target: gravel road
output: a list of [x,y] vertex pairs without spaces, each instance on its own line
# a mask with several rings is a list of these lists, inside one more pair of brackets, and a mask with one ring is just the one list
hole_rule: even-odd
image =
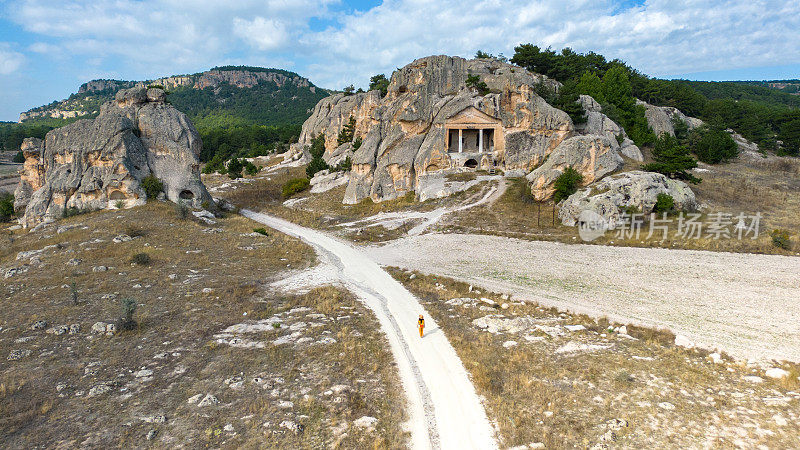
[[698,345],[709,349],[718,348],[738,358],[763,360],[770,359],[800,360],[800,257],[695,251],[564,244],[479,235],[428,234],[401,239],[379,247],[367,247],[366,252],[379,263],[455,278],[494,291],[510,293],[515,297],[596,317],[607,316],[615,321],[669,329],[688,338]]
[[[322,264],[334,268],[331,272],[368,307],[373,310],[390,344],[407,397],[410,429],[412,437],[411,448],[418,449],[497,449],[493,429],[464,367],[446,336],[414,296],[359,249],[319,231],[308,229],[276,217],[247,210],[241,210],[242,215],[286,234],[297,237],[313,246],[317,252]],[[417,335],[416,324],[419,313],[426,316],[425,337]]]

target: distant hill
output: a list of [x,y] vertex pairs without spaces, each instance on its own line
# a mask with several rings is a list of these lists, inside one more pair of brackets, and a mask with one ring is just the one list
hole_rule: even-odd
[[295,73],[279,69],[242,66],[222,66],[203,72],[187,75],[178,75],[144,81],[134,81],[103,79],[93,80],[83,84],[69,98],[31,109],[20,114],[19,123],[31,124],[35,123],[57,126],[77,118],[90,118],[96,116],[102,103],[113,98],[117,91],[139,85],[156,85],[164,87],[169,93],[168,99],[175,107],[184,112],[197,122],[198,128],[204,128],[204,121],[210,126],[221,125],[257,125],[276,126],[301,125],[318,101],[328,95],[328,91],[318,88],[307,79]]

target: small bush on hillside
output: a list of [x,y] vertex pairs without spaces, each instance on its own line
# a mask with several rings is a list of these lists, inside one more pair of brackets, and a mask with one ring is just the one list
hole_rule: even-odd
[[688,148],[680,144],[676,138],[666,133],[664,133],[657,138],[653,150],[653,157],[655,162],[643,165],[642,170],[660,173],[674,179],[685,180],[695,184],[703,180],[688,172],[697,166],[697,162],[690,154]]
[[253,229],[254,232],[265,236],[268,236],[268,233],[266,229],[264,228],[257,228]]
[[117,200],[114,205],[116,209],[123,209],[125,205],[125,202],[122,200]]
[[324,161],[323,157],[325,152],[325,138],[324,134],[320,134],[320,135],[312,139],[312,143],[308,150],[312,158],[312,160],[306,168],[306,174],[309,179],[313,177],[318,172],[329,168],[328,164]]
[[557,203],[567,198],[571,195],[576,192],[583,180],[582,175],[573,168],[568,166],[560,176],[555,180],[554,187],[555,187],[554,200]]
[[778,248],[786,250],[790,250],[791,248],[790,233],[786,230],[777,229],[770,232],[770,237],[771,235],[773,245]]
[[150,174],[143,179],[141,184],[145,192],[148,199],[153,199],[157,198],[159,194],[163,191],[163,182],[152,174]]
[[255,175],[259,172],[260,168],[255,165],[251,162],[249,161],[245,161],[243,165],[244,166],[244,170],[246,174],[251,176]]
[[350,157],[348,156],[342,161],[335,166],[334,166],[330,168],[332,172],[350,171],[352,167],[352,161]]
[[282,194],[284,198],[288,198],[292,196],[309,188],[310,184],[309,179],[305,178],[296,178],[286,182],[282,188]]
[[62,216],[63,218],[67,218],[76,216],[84,214],[91,212],[87,209],[82,209],[75,207],[66,207],[62,212]]
[[481,96],[486,95],[490,92],[488,87],[486,83],[480,80],[480,77],[477,75],[468,75],[465,83],[467,87],[475,89]]
[[699,132],[700,137],[694,144],[692,149],[700,161],[710,164],[715,164],[725,162],[738,156],[738,146],[729,133],[722,129],[711,129]]
[[351,115],[347,124],[344,125],[337,138],[337,144],[341,145],[345,143],[352,142],[354,137],[356,122],[355,118]]
[[25,157],[22,151],[20,151],[12,158],[12,162],[17,163],[24,163],[25,161]]
[[241,161],[237,158],[232,158],[227,165],[227,171],[229,178],[234,179],[241,178],[242,176],[243,165]]
[[140,237],[145,235],[145,231],[142,229],[134,225],[127,225],[124,230],[124,233],[129,236],[133,238],[136,237]]
[[133,255],[130,260],[131,264],[142,266],[146,266],[150,264],[151,260],[150,256],[146,253],[138,253]]
[[0,194],[0,222],[4,222],[8,221],[13,217],[14,213],[14,199],[13,195],[9,194]]
[[175,205],[175,209],[176,217],[181,220],[185,220],[189,217],[190,211],[188,205],[182,201],[178,201]]
[[671,195],[663,193],[659,193],[657,196],[656,202],[653,208],[653,213],[660,213],[669,212],[674,209],[674,199]]
[[136,301],[130,298],[125,298],[121,300],[121,309],[122,315],[118,322],[118,330],[123,331],[135,329],[138,325],[133,317],[137,308],[137,304]]

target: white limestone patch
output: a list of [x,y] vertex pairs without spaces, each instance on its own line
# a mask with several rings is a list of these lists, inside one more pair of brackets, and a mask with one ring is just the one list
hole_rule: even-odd
[[306,270],[299,271],[287,277],[272,283],[271,286],[285,292],[304,294],[317,287],[329,285],[339,284],[340,280],[338,271],[335,266],[328,264],[318,264],[318,265]]
[[603,350],[610,348],[612,344],[596,344],[580,343],[573,341],[571,341],[566,344],[562,346],[555,350],[555,353],[561,354],[565,354],[585,352],[591,352]]

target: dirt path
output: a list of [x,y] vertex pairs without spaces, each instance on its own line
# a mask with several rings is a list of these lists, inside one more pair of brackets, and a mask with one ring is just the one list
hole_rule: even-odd
[[719,348],[738,358],[800,360],[800,257],[677,250],[560,244],[481,235],[430,234],[401,239],[380,247],[369,247],[368,254],[382,264],[418,270],[426,273],[447,276],[495,291],[511,293],[516,297],[597,317],[606,316],[620,322],[667,328],[706,348]]
[[[479,399],[460,360],[444,334],[416,298],[360,250],[327,235],[269,215],[241,209],[242,215],[286,234],[300,238],[314,247],[323,263],[336,267],[340,281],[361,299],[376,315],[390,343],[407,396],[413,449],[437,448],[450,449],[495,449],[494,433]],[[426,316],[426,335],[422,340],[418,335],[415,326],[419,313]]]

